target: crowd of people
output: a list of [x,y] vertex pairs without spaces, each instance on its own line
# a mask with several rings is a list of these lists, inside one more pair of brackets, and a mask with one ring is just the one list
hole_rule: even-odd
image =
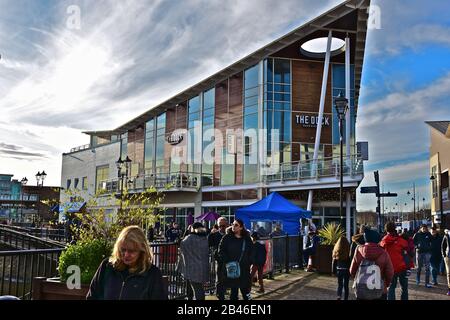
[[369,227],[362,226],[359,233],[353,236],[351,245],[346,237],[342,236],[334,246],[332,256],[333,261],[332,268],[338,280],[337,299],[342,300],[342,293],[345,301],[349,298],[349,279],[354,277],[354,286],[356,298],[362,300],[395,300],[395,293],[398,283],[401,288],[401,300],[408,300],[408,279],[412,269],[416,266],[416,284],[421,285],[423,271],[425,273],[424,285],[427,289],[438,285],[437,276],[444,273],[443,265],[446,269],[448,290],[446,294],[450,296],[449,232],[447,228],[441,236],[439,230],[433,227],[430,234],[427,225],[423,225],[414,235],[404,229],[402,233],[398,233],[394,222],[388,222],[385,227],[385,232],[383,236]]
[[[337,299],[349,300],[349,279],[353,279],[354,292],[357,300],[394,300],[397,286],[401,288],[401,300],[408,300],[408,278],[411,273],[411,269],[416,268],[416,283],[420,285],[423,278],[426,289],[438,285],[438,275],[443,272],[442,265],[446,267],[448,291],[446,295],[450,295],[449,231],[445,230],[442,236],[436,228],[429,230],[425,224],[413,235],[407,231],[397,232],[395,224],[389,221],[385,227],[384,235],[369,227],[363,225],[350,243],[345,236],[340,237],[332,250],[332,269],[337,278]],[[182,275],[188,286],[188,299],[205,300],[205,284],[210,281],[210,251],[216,261],[216,295],[219,300],[225,300],[227,293],[230,300],[238,300],[240,293],[243,300],[249,300],[252,285],[259,285],[259,292],[264,292],[263,268],[266,262],[267,253],[265,246],[259,242],[260,234],[246,229],[242,220],[236,218],[230,226],[226,218],[221,217],[210,231],[202,222],[195,222],[183,233],[175,222],[166,232],[167,241],[179,241],[179,251],[176,270]],[[141,227],[129,226],[122,231],[115,244],[112,256],[104,260],[98,269],[92,281],[87,299],[168,299],[167,287],[164,283],[161,271],[153,263],[153,255],[149,243],[149,234],[145,235]],[[320,241],[315,228],[311,228],[306,235],[303,253],[305,265],[309,266]]]

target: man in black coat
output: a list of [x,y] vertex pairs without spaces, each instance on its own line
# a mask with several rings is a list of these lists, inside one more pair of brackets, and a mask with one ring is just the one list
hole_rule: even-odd
[[211,232],[208,236],[208,242],[209,246],[213,253],[214,257],[216,261],[216,294],[219,300],[225,300],[225,290],[223,282],[224,282],[223,272],[224,268],[224,264],[220,260],[218,256],[218,250],[220,242],[226,232],[226,228],[228,227],[228,223],[227,218],[221,217],[216,221],[219,227],[219,231],[215,232]]

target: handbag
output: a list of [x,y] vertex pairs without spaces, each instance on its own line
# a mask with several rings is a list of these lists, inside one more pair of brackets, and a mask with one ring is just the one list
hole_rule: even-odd
[[243,256],[245,248],[245,240],[244,238],[243,242],[241,255],[239,259],[239,261],[232,261],[225,264],[227,278],[232,279],[236,279],[240,277],[240,262]]

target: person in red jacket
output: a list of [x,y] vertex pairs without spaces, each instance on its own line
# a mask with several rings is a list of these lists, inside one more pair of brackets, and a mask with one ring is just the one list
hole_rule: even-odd
[[373,261],[379,268],[380,275],[378,275],[383,284],[383,293],[380,300],[386,300],[387,294],[387,290],[392,280],[394,273],[394,269],[390,258],[386,251],[378,244],[381,238],[378,232],[369,228],[365,228],[364,234],[365,244],[357,247],[357,248],[350,267],[350,274],[354,279],[362,262],[365,260]]
[[408,300],[408,281],[407,274],[408,266],[407,266],[404,258],[408,253],[408,242],[398,235],[396,229],[395,223],[391,222],[388,222],[385,227],[387,234],[380,243],[380,246],[386,250],[390,257],[393,265],[394,270],[394,274],[391,285],[389,287],[387,299],[390,300],[395,300],[395,291],[398,281],[400,284],[402,293],[401,294],[401,300]]

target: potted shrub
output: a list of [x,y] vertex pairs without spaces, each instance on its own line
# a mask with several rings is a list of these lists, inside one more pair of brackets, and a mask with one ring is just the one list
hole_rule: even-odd
[[[107,214],[102,206],[97,203],[112,203],[120,201],[112,196],[108,198],[97,195],[87,203],[88,211],[70,216],[66,213],[66,217],[71,220],[70,229],[74,239],[60,255],[58,267],[59,278],[35,278],[33,282],[33,299],[49,299],[53,300],[68,299],[85,299],[91,281],[102,260],[111,255],[115,240],[123,228],[130,225],[138,225],[145,229],[148,226],[153,225],[158,218],[156,212],[163,198],[163,194],[152,187],[141,193],[129,194],[125,191],[121,199],[122,203],[122,210],[113,214]],[[70,266],[79,266],[81,289],[68,289],[67,281],[73,284],[73,270],[69,269]],[[75,197],[71,194],[72,201],[83,201],[83,199]]]
[[340,237],[344,235],[344,231],[340,224],[332,223],[327,223],[324,227],[319,230],[319,236],[321,241],[317,249],[317,269],[319,273],[323,273],[332,274],[332,251],[334,246]]

